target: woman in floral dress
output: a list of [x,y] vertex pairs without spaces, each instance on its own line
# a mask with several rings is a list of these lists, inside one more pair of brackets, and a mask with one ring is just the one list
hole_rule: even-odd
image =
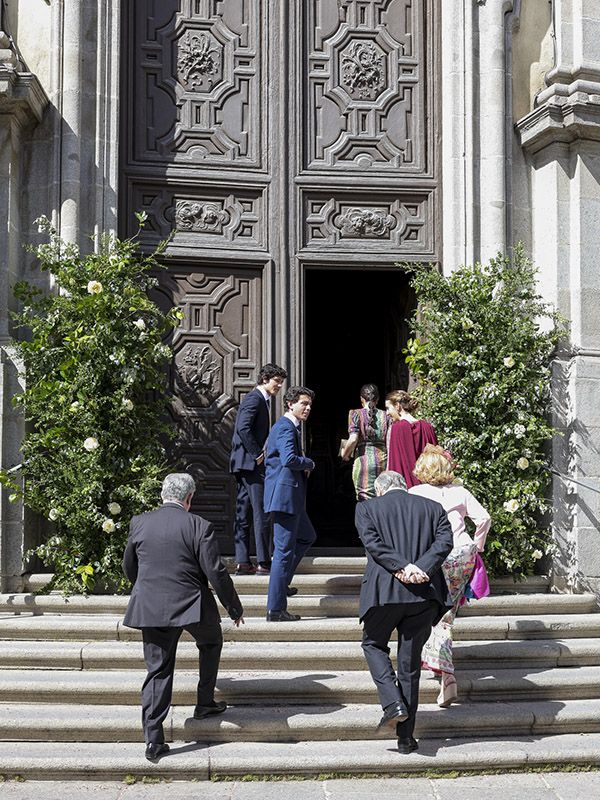
[[[455,545],[442,566],[453,602],[452,606],[432,630],[430,637],[423,650],[422,665],[441,675],[441,687],[437,702],[442,707],[448,707],[458,696],[452,654],[452,625],[474,570],[477,553],[483,551],[491,522],[490,516],[473,495],[462,485],[454,482],[453,464],[449,453],[440,447],[428,444],[418,459],[414,471],[421,484],[410,488],[410,492],[439,502],[447,513],[453,532]],[[466,532],[465,518],[471,519],[475,526],[474,539]]]
[[403,475],[408,488],[418,484],[419,480],[414,476],[414,468],[418,458],[427,444],[437,445],[437,439],[435,431],[431,423],[426,420],[414,418],[413,414],[418,406],[418,401],[407,392],[398,390],[387,395],[386,402],[386,408],[392,423],[389,429],[387,445],[388,458],[387,469],[395,471]]
[[379,393],[375,384],[366,384],[360,389],[361,409],[350,410],[348,425],[349,437],[341,454],[342,459],[346,461],[355,456],[352,475],[358,501],[375,497],[374,480],[386,468],[387,456],[386,451],[387,417],[384,411],[377,408]]

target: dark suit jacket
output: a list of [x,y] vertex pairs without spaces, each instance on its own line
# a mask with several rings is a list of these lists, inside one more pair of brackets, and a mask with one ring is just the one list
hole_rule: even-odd
[[[446,512],[437,502],[399,490],[390,490],[385,495],[358,503],[356,507],[355,523],[367,555],[367,564],[360,592],[360,620],[370,608],[390,604],[436,600],[440,605],[440,615],[451,603],[445,579],[440,567],[453,546],[453,536]],[[429,575],[430,582],[422,584],[404,584],[394,577],[395,572],[404,568],[409,563],[413,563]]]
[[212,524],[174,503],[165,503],[161,508],[132,518],[128,540],[123,559],[123,571],[134,584],[124,621],[125,625],[135,628],[152,627],[178,627],[197,622],[218,622],[220,618],[215,599],[209,586],[209,581],[232,620],[243,615],[242,606],[232,581],[221,560]]
[[262,451],[269,432],[269,409],[264,397],[256,387],[242,400],[239,408],[232,439],[232,447],[230,457],[230,471],[234,473],[244,470],[254,470],[256,466],[256,459]]
[[298,514],[304,509],[306,496],[306,476],[305,471],[314,469],[314,462],[309,458],[303,456],[299,430],[289,418],[282,416],[271,429],[267,443],[266,469],[264,495],[264,508],[265,512],[278,511],[290,514]]

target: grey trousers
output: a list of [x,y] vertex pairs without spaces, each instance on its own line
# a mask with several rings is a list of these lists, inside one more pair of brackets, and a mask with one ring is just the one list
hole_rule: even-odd
[[199,653],[199,679],[197,687],[197,706],[210,705],[214,699],[214,694],[223,641],[221,626],[217,623],[204,624],[194,623],[181,627],[147,627],[142,629],[144,655],[147,671],[147,675],[142,688],[142,722],[146,744],[154,743],[159,744],[164,742],[163,723],[168,713],[171,703],[176,652],[179,639],[184,629],[190,633],[195,640]]

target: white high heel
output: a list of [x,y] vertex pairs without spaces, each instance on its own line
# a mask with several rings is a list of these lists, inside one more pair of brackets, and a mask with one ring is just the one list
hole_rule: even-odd
[[457,683],[453,674],[445,672],[442,673],[441,687],[437,699],[438,706],[442,708],[448,708],[458,698]]

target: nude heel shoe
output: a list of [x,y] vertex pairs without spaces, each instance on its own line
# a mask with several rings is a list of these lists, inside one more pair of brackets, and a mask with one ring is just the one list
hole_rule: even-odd
[[448,708],[453,702],[457,700],[458,695],[457,688],[457,683],[453,674],[449,673],[442,673],[442,678],[440,691],[437,698],[437,703],[440,708]]

